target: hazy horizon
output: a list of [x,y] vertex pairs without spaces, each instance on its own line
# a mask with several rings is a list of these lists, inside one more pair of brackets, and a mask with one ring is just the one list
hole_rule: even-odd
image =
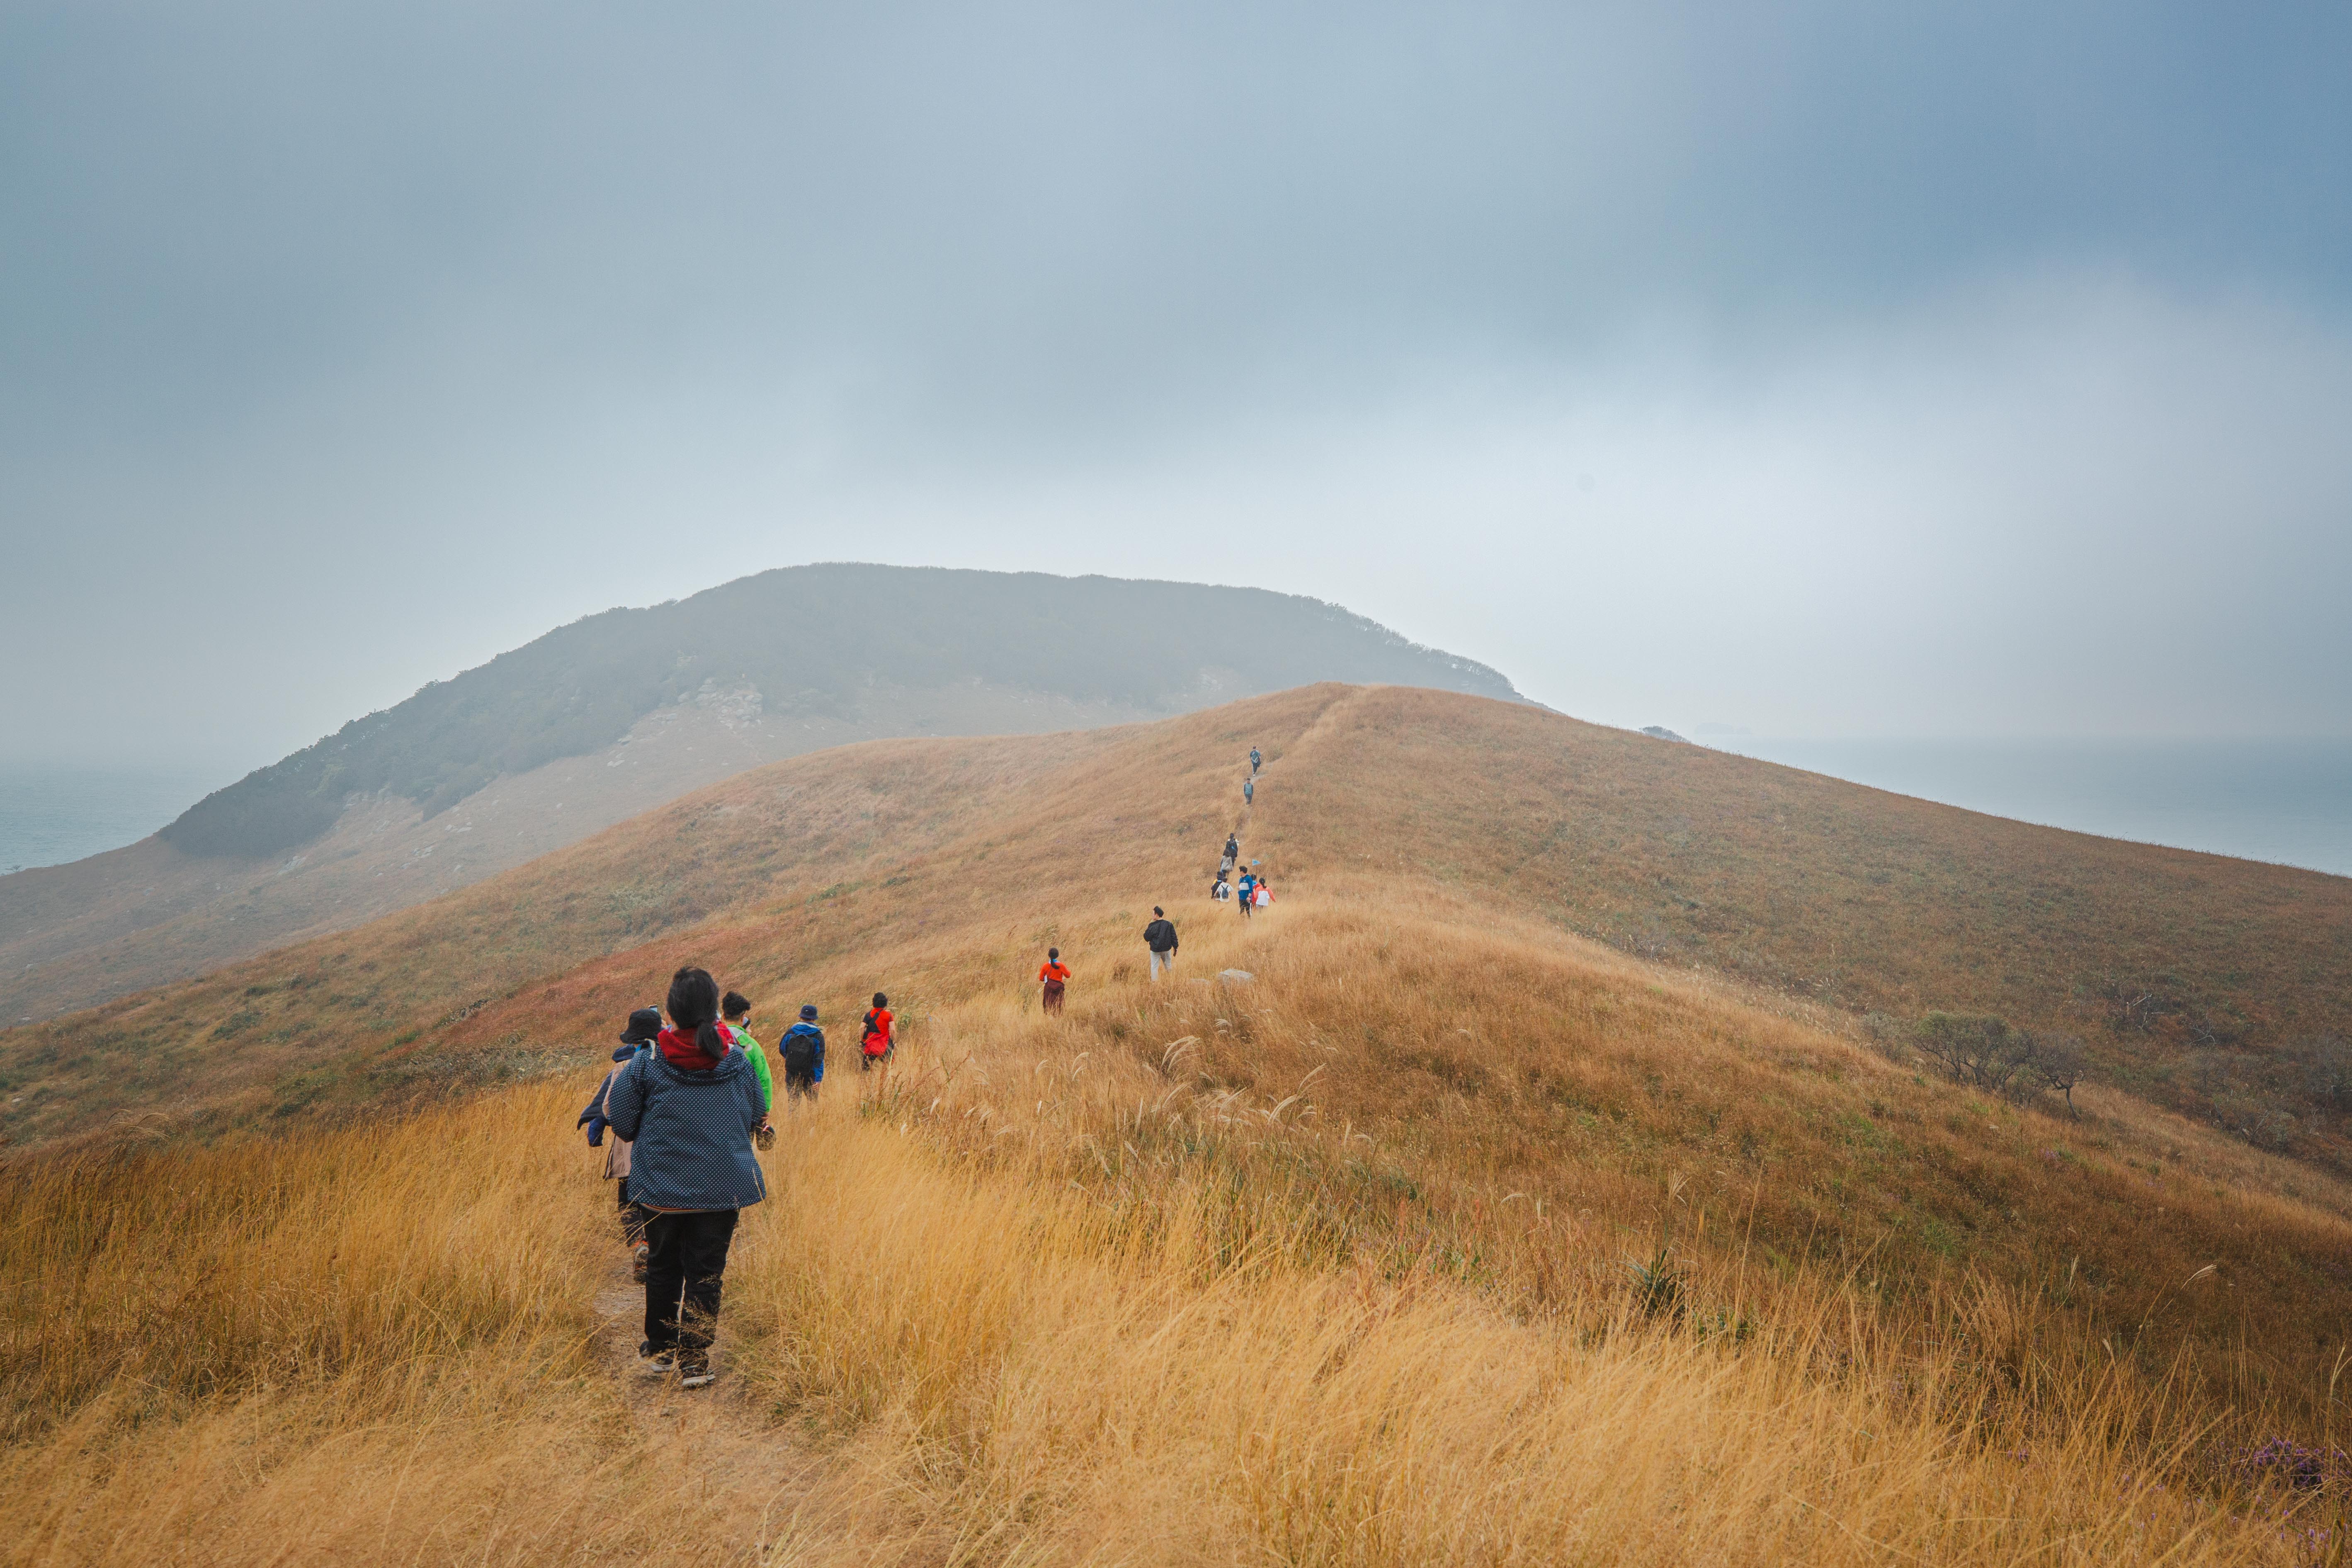
[[1733,16],[1677,6],[767,8],[168,6],[134,3],[0,16],[0,517],[17,648],[0,681],[0,758],[131,767],[196,759],[255,767],[585,614],[661,602],[772,566],[837,559],[1226,583],[1315,596],[1504,672],[1528,696],[1574,716],[1631,727],[1715,721],[1772,735],[2269,737],[2352,735],[2352,210],[2342,199],[2352,13],[1789,4]]

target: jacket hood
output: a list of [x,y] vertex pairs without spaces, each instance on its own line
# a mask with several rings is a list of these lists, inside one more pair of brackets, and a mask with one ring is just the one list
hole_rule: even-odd
[[700,1084],[725,1081],[740,1074],[753,1073],[747,1054],[738,1046],[730,1045],[728,1054],[709,1068],[697,1069],[681,1067],[657,1048],[651,1052],[653,1066],[683,1082]]

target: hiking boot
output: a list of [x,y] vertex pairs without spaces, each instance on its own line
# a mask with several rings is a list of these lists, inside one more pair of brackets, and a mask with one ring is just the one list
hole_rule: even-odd
[[680,1358],[677,1363],[681,1373],[680,1386],[686,1390],[707,1386],[715,1381],[715,1371],[707,1356],[695,1356],[688,1358]]
[[641,1284],[646,1281],[649,1264],[649,1243],[639,1243],[634,1250],[632,1267],[633,1282]]
[[656,1352],[649,1342],[641,1342],[639,1352],[640,1359],[637,1370],[641,1376],[662,1376],[677,1369],[678,1360],[677,1352],[674,1348]]

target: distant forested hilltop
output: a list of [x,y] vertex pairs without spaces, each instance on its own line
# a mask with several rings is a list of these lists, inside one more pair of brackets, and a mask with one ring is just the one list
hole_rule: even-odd
[[756,689],[765,710],[851,719],[877,687],[930,690],[971,681],[1085,702],[1114,702],[1156,716],[1322,680],[1414,685],[1509,700],[1518,696],[1506,678],[1480,663],[1420,646],[1368,619],[1325,602],[1261,590],[1160,582],[857,564],[822,564],[770,571],[648,609],[615,609],[584,618],[365,718],[197,803],[161,835],[187,855],[270,856],[304,844],[333,826],[352,791],[388,791],[417,802],[430,817],[499,778],[611,745],[649,711],[716,686]]

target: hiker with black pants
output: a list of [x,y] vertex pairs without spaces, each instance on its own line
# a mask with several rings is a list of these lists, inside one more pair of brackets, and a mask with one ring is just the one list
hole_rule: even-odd
[[1253,777],[1244,781],[1244,789],[1245,806],[1254,805],[1254,798],[1255,782]]
[[1238,861],[1239,848],[1236,836],[1230,834],[1222,854],[1219,874],[1219,881],[1234,870]]
[[740,1210],[765,1197],[763,1175],[752,1150],[752,1135],[765,1119],[765,1106],[750,1060],[719,1024],[720,991],[707,970],[689,966],[675,973],[667,1001],[672,1024],[618,1073],[607,1100],[613,1131],[632,1141],[632,1197],[651,1212],[645,1232],[650,1251],[646,1276],[642,1370],[654,1375],[676,1372],[685,1388],[703,1387],[714,1380],[709,1353],[720,1305],[722,1275]]
[[617,1181],[617,1201],[624,1244],[631,1252],[633,1280],[644,1282],[649,1256],[643,1231],[650,1212],[631,1200],[629,1179],[632,1150],[630,1142],[614,1131],[609,1144],[604,1143],[609,1123],[608,1100],[620,1067],[654,1040],[663,1027],[660,1009],[644,1006],[632,1012],[619,1037],[621,1044],[611,1055],[616,1066],[606,1074],[576,1123],[586,1129],[589,1147],[605,1147],[604,1179]]
[[1252,771],[1252,774],[1255,775],[1259,771],[1262,763],[1262,755],[1257,747],[1253,746],[1249,754]]
[[777,1048],[783,1069],[786,1096],[791,1101],[807,1100],[813,1103],[824,1072],[825,1039],[817,1023],[818,1010],[812,1003],[799,1008],[799,1021],[780,1038]]
[[1150,952],[1150,978],[1156,984],[1163,972],[1172,974],[1172,963],[1179,944],[1175,926],[1166,919],[1162,908],[1155,906],[1153,911],[1155,918],[1142,931]]

